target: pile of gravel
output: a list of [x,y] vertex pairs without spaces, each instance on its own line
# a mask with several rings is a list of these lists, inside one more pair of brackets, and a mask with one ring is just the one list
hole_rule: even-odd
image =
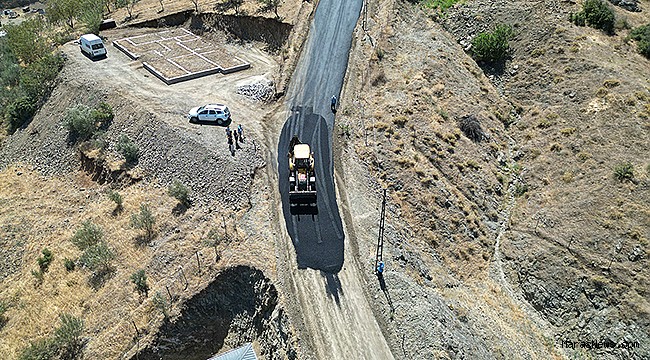
[[263,80],[255,83],[239,86],[236,93],[250,98],[257,101],[268,101],[272,98],[275,91],[274,85],[273,81],[267,80]]

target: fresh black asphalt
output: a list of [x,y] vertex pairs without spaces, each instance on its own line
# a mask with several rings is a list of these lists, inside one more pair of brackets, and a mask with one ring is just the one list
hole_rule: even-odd
[[[284,216],[288,232],[294,244],[299,268],[311,268],[331,274],[338,273],[342,268],[344,260],[344,233],[336,199],[333,175],[332,140],[335,118],[330,109],[330,98],[336,94],[340,104],[346,105],[347,101],[339,97],[346,71],[353,30],[358,20],[362,6],[362,0],[321,0],[318,5],[306,44],[288,90],[287,97],[290,108],[290,115],[283,127],[278,146],[278,155],[279,183]],[[301,141],[310,145],[314,154],[317,183],[317,206],[290,206],[288,199],[289,187],[288,178],[289,174],[287,157],[289,141],[293,135],[298,135]]]

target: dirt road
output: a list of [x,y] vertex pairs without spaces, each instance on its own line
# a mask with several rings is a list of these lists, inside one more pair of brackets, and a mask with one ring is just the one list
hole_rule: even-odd
[[[334,116],[330,110],[330,97],[340,93],[346,71],[352,33],[361,9],[361,1],[321,0],[318,5],[307,43],[299,62],[287,95],[289,111],[280,139],[278,149],[278,172],[285,222],[294,248],[288,242],[284,250],[290,260],[288,282],[299,308],[294,315],[302,318],[307,343],[312,347],[312,357],[319,359],[389,359],[393,357],[376,320],[364,295],[364,286],[356,258],[345,232],[339,213],[334,185],[331,142],[334,125]],[[286,155],[289,141],[293,135],[298,135],[302,141],[310,144],[315,155],[318,196],[317,213],[291,211],[288,202],[288,173]]]

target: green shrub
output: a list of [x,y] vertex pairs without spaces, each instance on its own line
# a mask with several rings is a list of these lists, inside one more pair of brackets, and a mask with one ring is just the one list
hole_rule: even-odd
[[494,62],[499,62],[504,60],[510,56],[510,51],[509,40],[513,35],[513,30],[509,25],[501,24],[492,32],[484,32],[477,35],[472,41],[472,46],[471,50],[473,58],[477,61]]
[[76,266],[74,260],[67,258],[64,259],[64,264],[66,271],[70,272],[74,270]]
[[87,220],[82,223],[82,227],[76,231],[71,240],[72,243],[77,246],[80,250],[84,250],[100,242],[103,238],[103,231],[101,227],[93,223],[89,220]]
[[178,180],[174,180],[168,187],[168,194],[173,197],[177,199],[180,203],[186,206],[190,205],[189,193],[189,189]]
[[106,271],[111,268],[111,262],[115,259],[116,255],[113,249],[111,249],[105,241],[102,240],[97,243],[85,249],[79,259],[79,264],[85,268],[95,272],[101,273]]
[[626,163],[621,163],[617,164],[614,168],[614,175],[616,179],[620,181],[631,180],[634,178],[634,169],[633,165],[629,162],[624,162]]
[[20,127],[33,117],[37,109],[37,106],[34,100],[25,95],[21,95],[6,106],[4,117],[7,131],[9,134],[13,134]]
[[169,305],[169,303],[167,299],[162,293],[158,292],[157,291],[152,300],[154,306],[163,313],[163,314],[166,319],[169,315],[168,311]]
[[594,28],[602,30],[609,34],[613,34],[616,20],[614,12],[606,3],[601,0],[586,0],[583,4],[582,11],[576,14],[571,14],[570,21],[579,26],[583,26],[587,25]]
[[571,22],[578,26],[585,26],[586,24],[585,14],[584,11],[580,11],[582,12],[575,13],[571,13],[569,18]]
[[136,229],[145,230],[146,234],[146,239],[150,240],[153,236],[154,232],[155,218],[152,213],[150,209],[147,205],[143,204],[140,207],[140,212],[131,215],[131,226]]
[[89,139],[97,133],[97,127],[93,117],[91,108],[83,104],[79,104],[67,110],[65,121],[65,125],[72,135],[78,139],[83,140]]
[[630,32],[630,38],[634,39],[637,43],[637,48],[639,53],[648,58],[650,58],[650,24],[647,24],[634,29]]
[[31,272],[32,276],[36,279],[39,284],[43,282],[44,278],[44,272],[39,269],[40,270],[32,270]]
[[116,148],[119,153],[123,155],[127,163],[134,163],[138,160],[139,154],[139,147],[129,139],[129,137],[125,135],[121,135],[118,140]]
[[147,283],[147,278],[145,272],[146,271],[142,269],[135,272],[131,275],[131,280],[135,285],[136,289],[140,294],[145,295],[145,297],[148,295],[149,287]]
[[109,104],[105,102],[101,102],[97,107],[93,109],[92,114],[94,121],[102,124],[102,127],[107,126],[114,118],[114,114],[112,108]]
[[53,258],[53,256],[51,252],[48,248],[44,248],[42,251],[43,256],[39,257],[37,260],[39,267],[40,271],[43,272],[47,271],[50,264]]
[[60,324],[55,330],[52,336],[36,341],[23,350],[18,358],[20,360],[39,360],[62,359],[71,360],[79,358],[82,352],[85,341],[81,336],[84,329],[84,325],[82,320],[68,314],[59,314]]
[[22,351],[18,358],[20,360],[48,360],[56,358],[58,351],[58,349],[52,338],[47,338],[38,340],[32,343],[26,348]]
[[111,201],[115,202],[117,209],[122,209],[123,205],[123,198],[119,192],[111,190],[111,191],[108,192],[108,197]]
[[582,7],[585,14],[585,18],[586,24],[592,27],[603,30],[608,33],[613,34],[615,22],[615,16],[613,11],[606,3],[601,0],[586,0]]
[[59,327],[55,330],[53,338],[61,359],[76,359],[81,353],[84,345],[84,341],[81,335],[82,335],[84,328],[83,320],[77,318],[72,315],[63,313],[59,315],[60,323]]
[[527,184],[517,183],[515,186],[514,196],[519,197],[525,194],[529,190],[529,186]]

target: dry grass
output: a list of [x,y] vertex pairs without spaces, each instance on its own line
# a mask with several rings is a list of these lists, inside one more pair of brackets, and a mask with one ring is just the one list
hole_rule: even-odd
[[[150,299],[157,291],[166,294],[165,285],[169,285],[174,296],[186,298],[208,283],[217,269],[234,264],[247,264],[263,268],[268,262],[269,252],[262,238],[247,236],[247,230],[233,225],[242,219],[242,214],[228,213],[206,214],[203,210],[191,208],[182,216],[171,215],[177,200],[167,196],[164,188],[144,185],[135,185],[119,191],[124,199],[124,211],[112,216],[115,205],[105,194],[106,188],[93,183],[83,172],[61,178],[46,179],[24,167],[15,166],[0,173],[0,224],[22,224],[23,231],[18,234],[24,245],[23,266],[1,282],[0,299],[11,300],[12,306],[5,314],[9,321],[0,331],[0,359],[13,359],[30,342],[50,334],[57,322],[58,313],[68,312],[84,319],[90,341],[85,352],[91,358],[117,358],[132,346],[132,339],[135,334],[131,321],[135,321],[140,331],[154,333],[162,316],[152,305]],[[88,283],[89,273],[81,268],[67,273],[63,258],[77,259],[81,252],[70,242],[70,238],[83,221],[89,219],[101,226],[106,240],[117,254],[114,273],[102,287],[95,291]],[[130,215],[138,210],[141,203],[148,203],[156,218],[157,235],[150,246],[137,246],[135,240],[140,233],[129,226]],[[220,246],[222,260],[215,264],[214,249],[208,247],[207,234],[214,228],[221,232],[224,218],[233,242]],[[38,269],[36,261],[43,247],[48,247],[54,255],[54,260],[45,274],[43,283],[39,286],[30,271]],[[134,271],[145,268],[151,289],[149,299],[140,299],[129,278]],[[182,265],[189,284],[188,290],[183,292],[184,282],[177,272]],[[199,274],[195,254],[198,250],[202,267]]]

